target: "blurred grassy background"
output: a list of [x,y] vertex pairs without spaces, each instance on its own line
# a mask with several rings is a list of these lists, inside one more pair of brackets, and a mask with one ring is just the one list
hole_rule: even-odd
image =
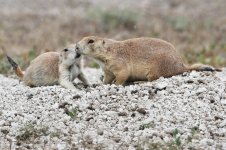
[[[96,35],[120,40],[137,37],[150,37],[161,38],[174,44],[184,58],[185,62],[190,64],[198,62],[210,64],[217,66],[226,66],[226,4],[225,0],[191,0],[187,1],[177,0],[144,0],[140,1],[134,0],[116,0],[112,1],[100,0],[40,0],[36,1],[26,0],[0,0],[0,45],[5,46],[9,54],[19,63],[22,68],[26,68],[31,60],[41,53],[48,51],[54,51],[63,48],[68,44],[78,42],[83,36]],[[0,50],[0,73],[10,73],[10,67]],[[90,66],[96,67],[96,64],[91,63]]]

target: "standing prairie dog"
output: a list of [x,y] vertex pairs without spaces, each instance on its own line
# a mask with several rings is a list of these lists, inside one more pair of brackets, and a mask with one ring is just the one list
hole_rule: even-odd
[[75,51],[75,46],[71,46],[69,47],[64,49],[59,52],[47,52],[40,55],[34,59],[26,70],[25,73],[21,70],[17,63],[6,54],[8,60],[12,66],[15,71],[16,75],[23,81],[25,85],[33,87],[36,86],[47,86],[60,84],[62,86],[69,89],[75,89],[75,86],[73,85],[73,81],[77,76],[83,83],[88,84],[88,83],[80,68],[80,54]]
[[180,56],[173,45],[167,42],[160,39],[152,38],[138,38],[130,39],[123,41],[118,41],[110,39],[93,36],[89,36],[84,38],[77,43],[77,49],[80,54],[86,55],[95,59],[103,69],[104,73],[104,84],[111,84],[115,80],[116,85],[124,85],[126,81],[152,81],[157,79],[162,76],[165,77],[170,77],[174,75],[180,74],[184,72],[193,70],[200,71],[220,71],[220,69],[216,69],[211,66],[207,65],[199,64],[195,64],[191,66],[186,66],[183,62]]

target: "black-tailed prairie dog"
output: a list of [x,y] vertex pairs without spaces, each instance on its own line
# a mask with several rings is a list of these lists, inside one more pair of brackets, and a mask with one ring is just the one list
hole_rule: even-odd
[[60,84],[62,86],[66,88],[73,89],[75,89],[75,86],[73,84],[73,80],[77,77],[83,82],[87,85],[87,81],[81,70],[80,65],[80,54],[75,51],[75,46],[68,46],[70,47],[64,49],[59,52],[47,52],[40,55],[34,59],[26,70],[27,71],[23,72],[15,61],[13,61],[6,53],[7,57],[8,61],[9,61],[18,77],[23,81],[25,85],[33,87],[36,86],[47,86]]
[[170,77],[174,75],[180,74],[184,72],[193,70],[202,71],[213,71],[218,70],[209,65],[197,64],[190,66],[186,66],[183,62],[180,56],[173,45],[167,42],[160,39],[152,38],[138,38],[130,39],[123,41],[118,41],[110,39],[93,36],[89,36],[84,38],[77,43],[77,49],[81,54],[89,56],[95,59],[104,70],[104,84],[111,84],[114,80],[117,85],[123,85],[127,81],[152,81],[157,79],[162,76],[165,77]]

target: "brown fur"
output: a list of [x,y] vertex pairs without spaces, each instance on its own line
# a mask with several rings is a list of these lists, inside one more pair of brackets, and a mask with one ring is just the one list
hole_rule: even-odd
[[189,67],[184,64],[180,56],[173,45],[165,41],[159,39],[151,38],[140,38],[130,39],[123,41],[117,41],[99,37],[92,36],[83,38],[77,45],[77,49],[81,52],[80,53],[91,57],[98,61],[102,67],[104,71],[104,84],[110,84],[115,80],[117,85],[123,85],[127,81],[152,81],[157,79],[162,76],[165,77],[170,77],[174,75],[180,74],[184,72],[193,70],[202,71],[206,70],[208,71],[212,71],[216,70],[213,67],[201,64],[190,66]]
[[[32,61],[30,65],[26,70],[25,75],[23,79],[24,83],[29,86],[38,86],[49,85],[53,85],[58,83],[59,75],[58,65],[59,63],[59,53],[57,52],[48,52],[40,55]],[[44,66],[46,67],[43,67]]]

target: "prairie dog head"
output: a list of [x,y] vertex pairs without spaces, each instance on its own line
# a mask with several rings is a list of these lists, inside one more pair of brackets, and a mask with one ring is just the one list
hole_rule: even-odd
[[76,62],[76,60],[77,60],[79,59],[81,55],[79,54],[75,48],[76,48],[76,45],[71,45],[67,47],[60,51],[60,60],[61,64],[63,64],[67,66],[70,66]]
[[84,37],[82,40],[77,43],[77,47],[75,48],[79,51],[78,52],[84,55],[90,56],[96,58],[101,58],[105,56],[108,51],[107,46],[109,44],[110,40],[108,39],[98,37],[94,36],[87,36],[89,37]]

